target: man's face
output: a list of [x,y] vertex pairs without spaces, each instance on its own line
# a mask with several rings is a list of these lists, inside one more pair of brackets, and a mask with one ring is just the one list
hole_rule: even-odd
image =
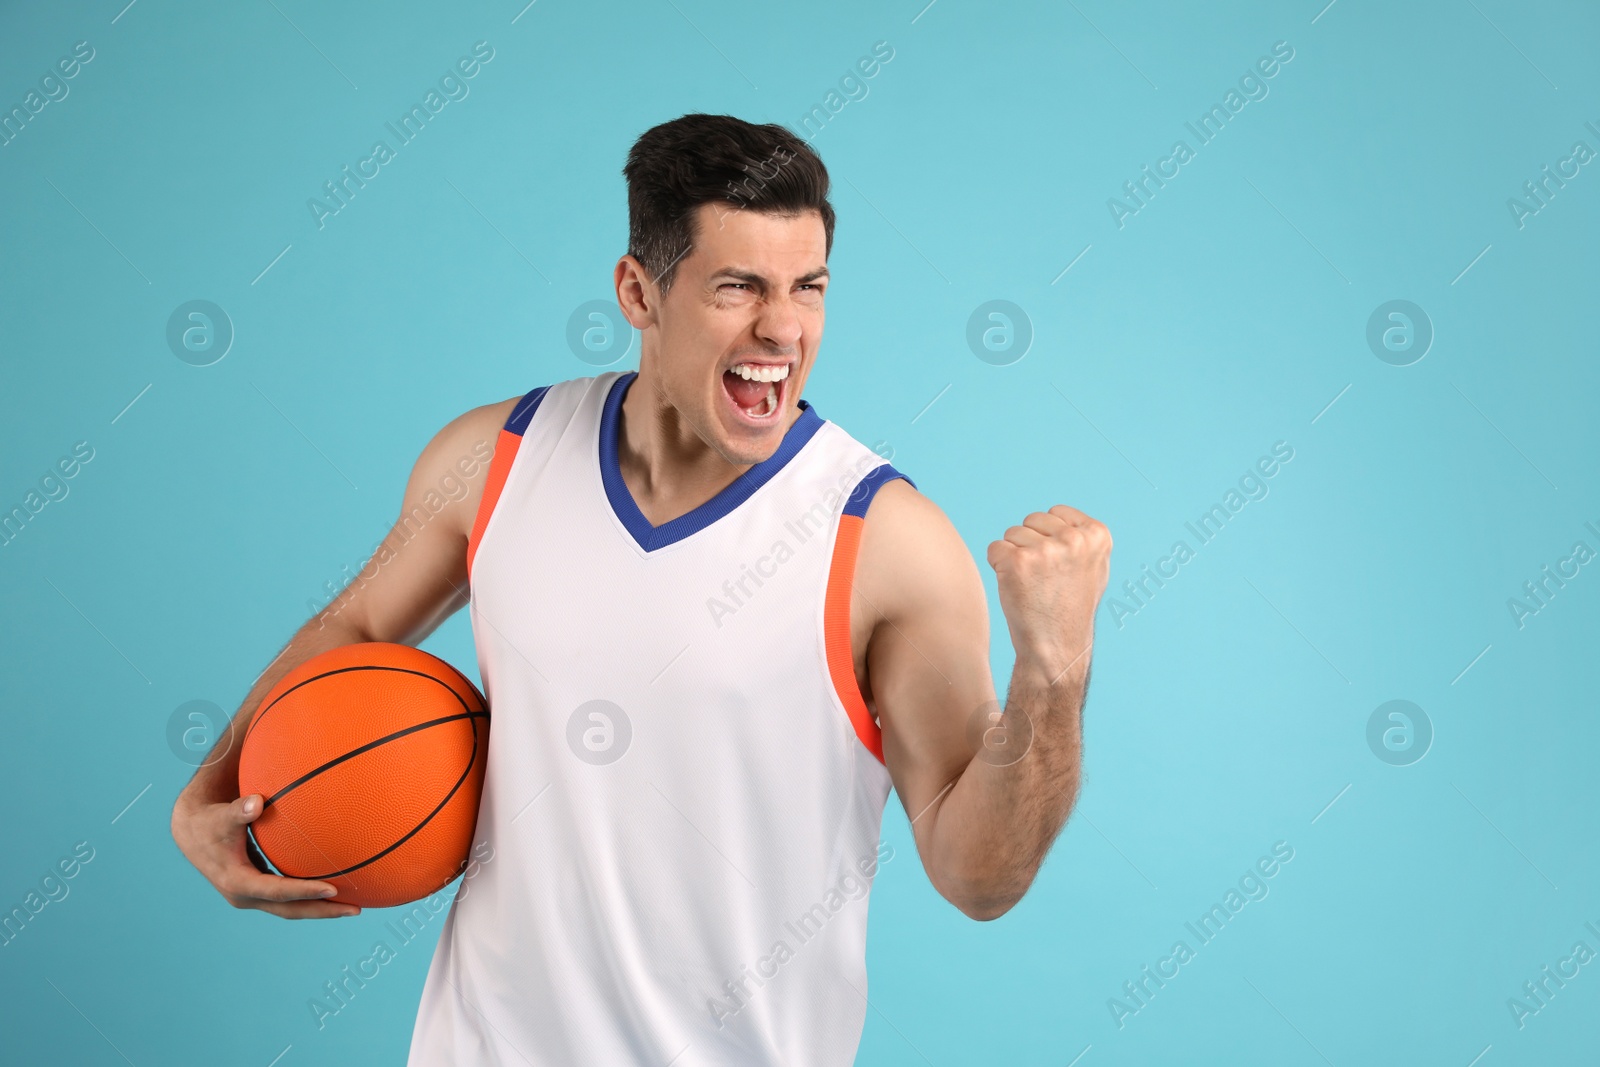
[[827,283],[825,230],[819,212],[783,217],[718,203],[698,207],[693,250],[679,262],[669,294],[663,299],[645,282],[643,320],[633,323],[644,331],[640,384],[650,383],[708,445],[734,464],[751,465],[771,456],[783,439],[816,356],[824,325],[824,291]]

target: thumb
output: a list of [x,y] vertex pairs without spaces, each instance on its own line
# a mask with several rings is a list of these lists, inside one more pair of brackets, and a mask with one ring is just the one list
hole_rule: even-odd
[[1002,539],[989,543],[986,554],[987,561],[991,567],[998,575],[1005,564],[1009,561],[1011,553],[1016,547],[1009,542]]
[[258,794],[250,794],[236,799],[230,806],[230,813],[236,823],[240,825],[246,825],[256,820],[264,808],[263,798]]

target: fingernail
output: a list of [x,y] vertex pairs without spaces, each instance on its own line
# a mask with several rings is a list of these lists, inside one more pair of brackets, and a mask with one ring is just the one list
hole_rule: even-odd
[[329,888],[322,891],[320,895],[324,898],[331,898],[337,895],[338,890],[335,888]]
[[246,799],[243,805],[243,810],[246,815],[254,815],[257,804],[257,799],[253,796]]

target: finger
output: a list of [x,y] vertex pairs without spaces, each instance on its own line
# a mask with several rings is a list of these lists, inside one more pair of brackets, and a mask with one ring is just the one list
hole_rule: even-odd
[[333,902],[313,901],[311,902],[260,902],[246,905],[285,919],[324,919],[355,916],[361,914],[361,909],[353,905],[340,904]]
[[1079,525],[1095,521],[1090,516],[1078,509],[1065,505],[1055,505],[1048,510],[1050,514],[1070,524]]
[[256,820],[264,809],[264,800],[259,794],[250,794],[238,798],[227,806],[227,813],[234,823],[238,825],[246,825]]
[[1040,513],[1036,512],[1027,516],[1022,525],[1044,535],[1050,536],[1058,533],[1068,525],[1062,517],[1048,513]]
[[1046,540],[1046,536],[1037,531],[1024,526],[1014,526],[1007,530],[1004,539],[1008,542],[1020,548],[1028,548],[1039,544]]
[[227,895],[255,900],[280,902],[324,899],[337,893],[337,887],[325,881],[297,879],[262,873],[241,864],[222,879],[224,885],[220,886]]
[[1103,549],[1108,553],[1112,544],[1111,536],[1108,528],[1101,523],[1091,518],[1079,525],[1074,525],[1067,527],[1083,546],[1092,549]]

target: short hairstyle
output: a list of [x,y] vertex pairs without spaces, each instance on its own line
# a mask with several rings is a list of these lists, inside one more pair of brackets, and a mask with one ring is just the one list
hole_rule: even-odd
[[631,146],[623,172],[628,185],[629,250],[665,294],[670,289],[678,262],[693,250],[695,211],[703,203],[727,202],[736,207],[777,215],[795,215],[817,210],[825,229],[825,255],[831,252],[835,215],[828,198],[830,183],[826,169],[817,153],[791,131],[778,124],[755,125],[727,115],[688,114],[649,129]]

